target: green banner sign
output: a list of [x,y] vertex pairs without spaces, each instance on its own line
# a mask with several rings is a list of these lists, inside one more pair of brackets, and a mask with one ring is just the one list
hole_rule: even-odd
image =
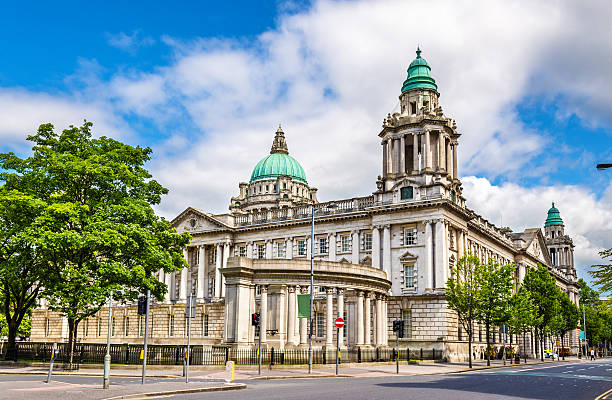
[[308,294],[299,294],[298,296],[297,294],[298,308],[298,318],[309,318],[310,314],[310,295]]

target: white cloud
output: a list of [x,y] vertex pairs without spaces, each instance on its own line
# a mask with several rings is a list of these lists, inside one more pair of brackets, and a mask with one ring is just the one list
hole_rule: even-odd
[[132,54],[134,54],[138,48],[143,47],[147,47],[153,45],[156,41],[152,38],[147,36],[142,38],[138,29],[130,33],[121,32],[114,34],[107,33],[107,38],[109,45],[117,48]]

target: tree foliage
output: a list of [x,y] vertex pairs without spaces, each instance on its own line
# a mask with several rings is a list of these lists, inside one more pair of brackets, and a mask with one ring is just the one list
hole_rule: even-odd
[[595,278],[594,284],[600,288],[602,293],[612,293],[612,248],[602,251],[599,253],[603,260],[609,259],[607,260],[611,262],[608,264],[601,264],[593,265],[594,270],[588,272]]

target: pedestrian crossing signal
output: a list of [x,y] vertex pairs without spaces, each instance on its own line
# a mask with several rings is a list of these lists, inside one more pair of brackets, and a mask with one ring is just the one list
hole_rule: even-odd
[[259,326],[260,322],[260,314],[258,313],[253,313],[252,316],[252,325],[255,326]]

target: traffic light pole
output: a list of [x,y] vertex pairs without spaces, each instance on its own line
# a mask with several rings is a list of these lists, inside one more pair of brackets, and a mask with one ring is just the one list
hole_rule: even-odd
[[189,383],[189,375],[190,353],[190,332],[192,313],[192,292],[193,288],[190,288],[189,296],[187,298],[187,328],[187,348],[185,356],[186,362],[186,366],[185,373],[186,383]]
[[146,298],[145,313],[145,322],[144,337],[143,360],[141,384],[145,384],[146,376],[147,357],[148,337],[149,313],[149,308],[150,290],[147,290]]
[[258,350],[258,374],[261,375],[262,353],[261,355],[261,341],[262,333],[261,328],[261,324],[259,321],[260,333],[259,331]]
[[399,336],[400,334],[399,329],[396,333],[396,352],[397,350],[396,357],[396,374],[399,374]]

